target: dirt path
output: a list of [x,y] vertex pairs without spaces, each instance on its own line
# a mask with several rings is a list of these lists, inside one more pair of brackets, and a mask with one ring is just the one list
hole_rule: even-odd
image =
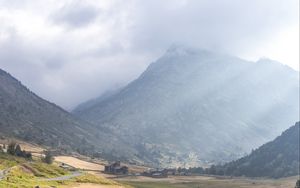
[[11,168],[6,168],[8,169],[0,170],[0,181],[4,179],[5,177],[9,172]]
[[0,170],[0,181],[4,178],[5,174],[4,176],[4,170]]

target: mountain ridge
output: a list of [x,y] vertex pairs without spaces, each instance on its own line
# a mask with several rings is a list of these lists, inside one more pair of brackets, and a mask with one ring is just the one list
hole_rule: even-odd
[[277,178],[293,176],[299,175],[299,158],[300,160],[299,151],[299,147],[300,123],[298,122],[293,126],[292,126],[286,130],[279,136],[273,140],[269,142],[264,144],[258,148],[254,150],[248,155],[242,158],[232,162],[228,163],[223,166],[213,167],[216,169],[212,170],[217,174],[222,175],[240,176],[257,177],[268,177]]
[[[2,136],[16,138],[36,143],[42,145],[49,146],[53,148],[71,151],[79,151],[87,154],[96,152],[92,150],[97,147],[93,143],[95,140],[93,133],[94,128],[87,123],[72,115],[62,108],[55,104],[43,99],[31,91],[18,80],[5,71],[0,69],[0,124]],[[81,142],[85,142],[84,145],[80,146]],[[87,136],[90,140],[86,140]]]
[[[139,78],[130,83],[116,94],[97,104],[83,112],[75,114],[101,128],[105,127],[111,130],[115,136],[124,138],[130,145],[140,151],[137,155],[153,156],[155,162],[160,164],[177,165],[179,160],[186,158],[194,163],[189,165],[201,164],[201,161],[220,162],[236,158],[265,142],[270,140],[286,127],[280,126],[296,121],[299,110],[296,105],[298,93],[298,77],[297,72],[284,66],[262,61],[253,63],[231,56],[213,53],[203,50],[174,49],[169,51],[146,69]],[[221,140],[208,135],[220,136],[225,138],[225,142],[219,142]],[[209,140],[211,147],[205,147],[204,140]],[[256,138],[250,145],[246,141],[254,137]],[[231,137],[241,141],[239,146],[235,144],[236,140]],[[226,150],[222,152],[217,151],[226,146]],[[238,155],[232,156],[234,150]],[[291,113],[286,112],[288,108]]]

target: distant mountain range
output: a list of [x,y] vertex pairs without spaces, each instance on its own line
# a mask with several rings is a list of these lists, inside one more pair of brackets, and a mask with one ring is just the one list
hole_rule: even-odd
[[215,169],[210,169],[211,173],[213,171],[215,174],[222,175],[238,176],[259,177],[267,177],[278,178],[283,177],[294,176],[299,175],[300,166],[300,158],[299,154],[300,150],[300,142],[299,138],[300,132],[300,126],[299,122],[284,132],[274,140],[263,145],[257,149],[251,152],[251,154],[240,159],[229,163],[223,166],[212,167]]
[[113,154],[129,159],[145,161],[165,166],[190,166],[224,162],[240,157],[277,136],[290,125],[299,120],[299,81],[298,72],[277,62],[263,58],[257,62],[250,62],[234,57],[215,53],[203,50],[180,47],[172,47],[159,59],[150,65],[140,77],[120,90],[97,100],[91,101],[82,105],[73,111],[76,116],[90,122],[96,129],[109,131],[113,136],[113,140],[121,140],[132,152],[123,153],[117,148]]

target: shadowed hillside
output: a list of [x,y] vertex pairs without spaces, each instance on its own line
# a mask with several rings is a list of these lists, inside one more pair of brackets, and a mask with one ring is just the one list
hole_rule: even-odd
[[97,130],[88,123],[84,122],[73,116],[61,108],[54,104],[46,101],[39,97],[23,86],[20,82],[4,71],[0,69],[0,123],[1,135],[7,137],[13,137],[43,145],[49,146],[57,149],[61,149],[65,151],[77,151],[84,154],[92,154],[96,151],[102,151],[107,147],[114,147],[108,144],[100,147],[97,142],[102,143],[106,139],[105,135],[110,135],[107,133],[103,134],[101,130]]
[[300,131],[299,126],[300,126],[299,122],[285,131],[279,136],[274,140],[263,145],[257,149],[251,152],[251,154],[238,160],[229,163],[223,166],[213,167],[209,170],[214,174],[223,175],[238,176],[259,177],[271,177],[275,178],[293,176],[299,175],[299,161],[300,157],[299,150],[300,146],[299,137]]

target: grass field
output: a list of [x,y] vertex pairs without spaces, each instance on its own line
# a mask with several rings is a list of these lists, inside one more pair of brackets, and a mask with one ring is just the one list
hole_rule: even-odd
[[[226,178],[202,176],[172,176],[168,178],[157,179],[153,178],[139,176],[137,177],[132,176],[128,177],[117,178],[113,176],[106,176],[108,177],[117,179],[107,179],[102,172],[103,168],[103,165],[89,161],[85,161],[71,156],[57,156],[54,164],[49,165],[41,162],[40,158],[36,157],[33,161],[27,161],[23,158],[17,157],[2,153],[0,156],[0,170],[10,169],[8,174],[0,181],[0,188],[6,188],[8,187],[17,188],[21,187],[26,188],[31,188],[38,185],[43,188],[48,188],[52,187],[61,188],[137,188],[294,188],[298,177],[294,177],[279,179],[258,179],[236,178]],[[72,174],[72,172],[63,169],[58,166],[62,162],[83,170],[81,175],[64,181],[44,181],[48,178],[54,178]]]
[[[57,162],[50,164],[42,163],[40,159],[30,160],[26,160],[22,158],[9,155],[5,153],[0,153],[0,170],[8,172],[0,174],[1,178],[0,179],[0,188],[31,188],[37,186],[44,188],[57,187],[55,188],[66,187],[75,187],[79,186],[84,188],[88,185],[93,185],[93,187],[98,187],[102,188],[104,187],[115,188],[126,187],[114,181],[101,176],[94,175],[89,173],[76,171],[79,175],[75,177],[68,178],[63,180],[57,180],[57,178],[65,177],[72,175],[73,172],[60,168]],[[54,178],[55,180],[50,179]]]
[[286,178],[277,180],[273,179],[248,179],[244,178],[240,179],[223,179],[202,177],[200,176],[198,177],[175,177],[160,179],[151,179],[153,180],[145,179],[122,179],[120,182],[131,186],[137,188],[294,188],[297,178],[297,177]]

